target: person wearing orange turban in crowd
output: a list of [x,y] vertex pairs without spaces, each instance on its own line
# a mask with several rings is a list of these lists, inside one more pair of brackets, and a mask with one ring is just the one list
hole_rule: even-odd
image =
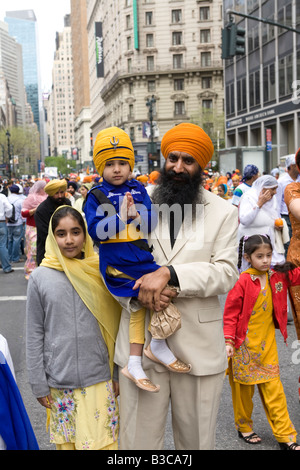
[[[238,214],[231,204],[204,188],[202,183],[204,170],[213,156],[214,148],[212,141],[203,129],[193,123],[182,123],[167,131],[161,140],[161,151],[165,161],[158,184],[146,187],[151,199],[158,209],[158,224],[148,236],[148,244],[153,247],[153,256],[160,268],[154,272],[141,277],[136,283],[139,288],[138,301],[149,310],[160,310],[164,304],[169,302],[171,296],[166,286],[177,288],[178,294],[172,301],[181,313],[181,327],[166,340],[173,354],[192,366],[188,374],[176,374],[149,360],[151,356],[150,335],[145,327],[145,356],[143,364],[149,378],[154,383],[160,384],[160,391],[154,396],[140,390],[120,374],[121,415],[120,420],[120,448],[128,450],[143,449],[164,450],[164,434],[170,402],[171,406],[174,443],[176,449],[212,450],[215,445],[216,422],[227,362],[222,322],[222,313],[217,296],[227,293],[234,285],[238,278],[237,265],[238,248],[237,243]],[[123,309],[116,345],[115,363],[124,368],[128,354],[129,305]]]
[[160,176],[160,172],[158,171],[152,171],[149,176],[149,184],[153,185],[157,184],[157,182]]

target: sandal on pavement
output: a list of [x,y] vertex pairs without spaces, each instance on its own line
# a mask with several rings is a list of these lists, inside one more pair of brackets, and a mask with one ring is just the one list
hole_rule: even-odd
[[[254,432],[248,435],[243,435],[239,430],[238,432],[238,436],[244,440],[246,442],[250,444],[257,444],[261,443],[261,440],[259,436]],[[252,440],[254,439],[260,439],[258,440]]]
[[169,370],[173,372],[180,373],[189,373],[192,367],[190,364],[187,364],[180,360],[176,359],[173,363],[169,364],[164,363],[154,356],[152,352],[149,344],[144,350],[144,354],[151,360],[157,363],[159,363],[166,367]]
[[299,447],[300,449],[300,445],[296,442],[291,442],[293,443],[279,443],[280,449],[283,450],[298,450],[295,448]]
[[135,383],[136,386],[145,391],[156,393],[160,390],[160,386],[154,384],[147,378],[140,379],[136,379],[129,373],[127,365],[121,370],[121,371],[123,375]]

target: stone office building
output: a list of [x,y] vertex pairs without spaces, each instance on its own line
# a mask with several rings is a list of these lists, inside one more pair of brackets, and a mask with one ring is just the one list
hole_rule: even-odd
[[[210,131],[218,136],[216,122],[221,122],[220,129],[224,129],[224,103],[223,70],[221,55],[222,0],[172,0],[168,1],[154,0],[114,0],[110,2],[99,0],[87,0],[87,23],[89,47],[91,116],[91,127],[94,140],[99,131],[105,127],[116,126],[122,127],[131,137],[135,149],[137,166],[142,173],[152,168],[148,163],[149,145],[152,141],[157,148],[158,161],[152,161],[154,166],[160,166],[160,142],[166,131],[180,122],[189,121],[207,125]],[[153,134],[151,139],[150,111],[152,107]],[[95,46],[95,30],[97,38],[97,50]],[[96,67],[96,49],[98,53],[98,63]]]

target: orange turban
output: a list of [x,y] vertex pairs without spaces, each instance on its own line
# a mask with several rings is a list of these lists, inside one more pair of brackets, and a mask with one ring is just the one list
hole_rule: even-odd
[[156,184],[156,182],[160,176],[160,172],[158,171],[152,171],[149,176],[149,182],[152,184]]
[[166,159],[171,152],[176,151],[184,152],[192,156],[198,163],[202,169],[204,169],[213,156],[214,150],[213,144],[210,138],[203,130],[203,129],[196,125],[191,123],[181,123],[168,131],[164,136],[161,143],[161,151],[165,159]]
[[144,183],[148,182],[148,176],[146,175],[141,175],[136,178],[136,179],[141,182]]
[[99,132],[96,138],[94,147],[93,156],[95,166],[100,176],[102,176],[106,162],[112,159],[119,159],[128,161],[132,172],[133,171],[135,160],[133,147],[130,139],[127,133],[118,127],[110,127]]

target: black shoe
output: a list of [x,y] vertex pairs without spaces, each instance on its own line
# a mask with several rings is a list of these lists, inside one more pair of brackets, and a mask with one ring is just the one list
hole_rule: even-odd
[[243,435],[239,430],[238,432],[238,436],[243,439],[243,440],[249,444],[255,445],[261,443],[261,438],[255,433],[254,432],[248,435]]
[[290,443],[292,444],[288,443],[279,443],[280,449],[283,450],[298,450],[295,448],[300,447],[300,445],[298,443],[294,442]]
[[4,271],[4,274],[8,274],[14,272],[14,269],[9,270],[11,271]]

